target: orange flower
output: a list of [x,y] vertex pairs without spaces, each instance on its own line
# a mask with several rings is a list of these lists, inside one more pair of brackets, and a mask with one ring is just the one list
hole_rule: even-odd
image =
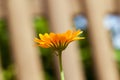
[[52,48],[56,50],[61,50],[61,51],[65,49],[68,45],[69,43],[75,40],[85,39],[83,38],[85,37],[79,37],[78,35],[82,33],[84,31],[79,30],[75,31],[68,30],[67,32],[61,34],[49,33],[51,34],[45,33],[44,35],[40,34],[39,35],[40,39],[36,38],[34,40],[37,44],[37,45],[42,47],[45,48]]

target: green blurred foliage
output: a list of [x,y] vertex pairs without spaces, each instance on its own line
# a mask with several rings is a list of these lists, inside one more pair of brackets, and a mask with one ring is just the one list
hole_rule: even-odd
[[120,50],[115,49],[115,54],[116,52],[115,57],[115,58],[118,64],[119,71],[120,73]]
[[3,56],[1,58],[3,70],[4,80],[15,80],[13,79],[14,77],[14,76],[13,73],[14,75],[13,71],[12,66],[11,68],[12,62],[12,61],[9,48],[9,38],[8,34],[7,25],[5,19],[0,19],[0,53],[1,51],[0,55]]
[[3,69],[3,74],[4,80],[15,80],[15,74],[13,65],[11,65],[13,64],[9,65],[7,69]]
[[37,34],[42,33],[40,34],[48,33],[49,32],[48,23],[47,19],[44,17],[36,16],[38,17],[35,17],[34,21],[35,25],[34,23],[36,31]]
[[79,44],[81,52],[80,58],[82,55],[82,60],[85,72],[87,80],[95,80],[93,66],[91,65],[93,65],[91,53],[89,42],[89,40],[88,42],[89,38],[88,35],[87,30],[84,30],[82,34],[80,35],[85,37],[85,39],[83,40],[79,40]]
[[8,37],[7,33],[8,35],[6,27],[5,20],[1,19],[0,22],[0,47],[1,53],[5,53],[0,55],[2,55],[2,59],[4,60],[1,60],[5,62],[2,62],[5,69],[7,66],[7,64],[8,66],[10,62],[10,58],[9,55],[10,57],[8,47],[9,47],[8,42]]

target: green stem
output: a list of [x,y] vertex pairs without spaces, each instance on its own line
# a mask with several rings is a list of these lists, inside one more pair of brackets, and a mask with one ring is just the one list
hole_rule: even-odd
[[64,80],[64,73],[62,65],[62,51],[59,51],[59,55],[58,53],[59,58],[59,62],[60,70],[60,74],[61,80]]

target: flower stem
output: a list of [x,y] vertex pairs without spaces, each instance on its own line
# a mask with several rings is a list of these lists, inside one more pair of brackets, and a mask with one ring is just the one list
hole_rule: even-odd
[[59,62],[60,70],[60,74],[61,80],[64,80],[64,73],[62,65],[62,51],[59,51],[59,56],[58,54],[59,58]]

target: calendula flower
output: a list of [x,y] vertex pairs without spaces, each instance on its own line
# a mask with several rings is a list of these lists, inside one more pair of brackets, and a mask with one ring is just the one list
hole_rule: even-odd
[[79,35],[84,31],[79,30],[75,31],[68,30],[67,32],[59,34],[58,32],[58,34],[52,33],[47,34],[49,33],[41,34],[39,34],[39,38],[35,38],[34,40],[37,44],[39,46],[45,48],[52,48],[56,50],[61,50],[61,51],[65,49],[68,45],[70,42],[77,40],[84,39],[84,37],[80,37]]
[[60,74],[61,80],[64,80],[64,72],[62,66],[62,51],[67,47],[70,42],[77,40],[84,39],[84,37],[80,37],[79,35],[84,31],[79,30],[75,31],[68,30],[67,32],[59,34],[58,32],[58,34],[52,33],[47,34],[49,33],[41,34],[39,34],[39,38],[35,38],[34,40],[37,44],[39,46],[45,48],[51,48],[57,51],[59,53],[57,54],[59,57],[59,62],[60,70]]

